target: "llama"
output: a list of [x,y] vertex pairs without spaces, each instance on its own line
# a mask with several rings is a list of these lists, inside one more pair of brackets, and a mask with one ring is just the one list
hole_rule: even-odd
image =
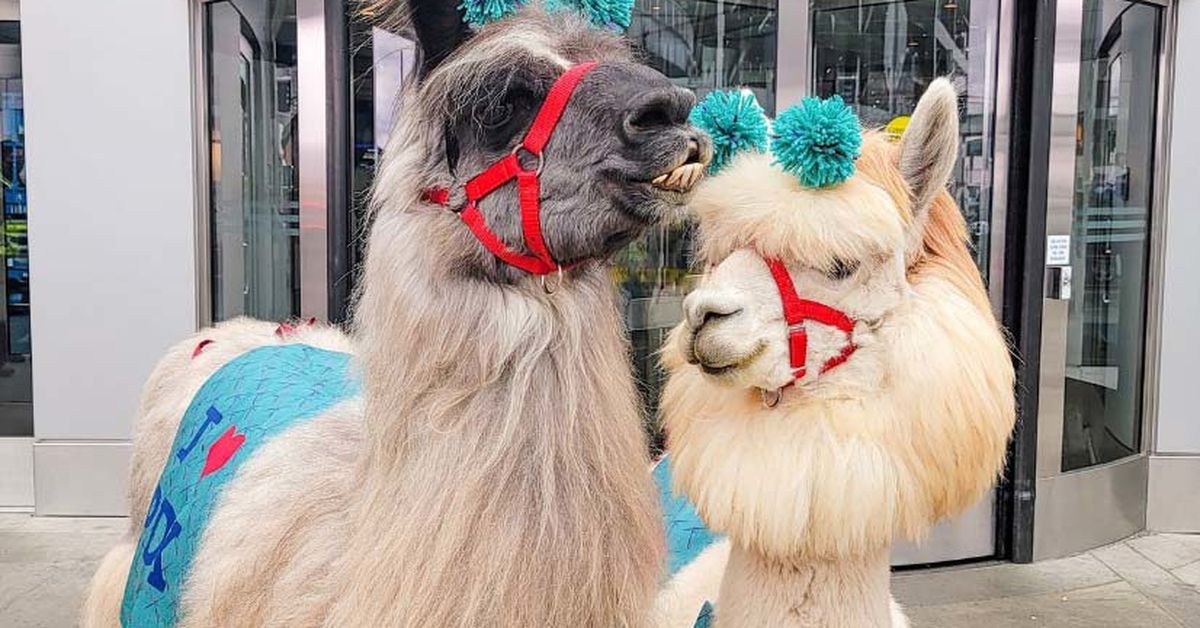
[[856,118],[839,99],[811,100],[778,116],[767,152],[765,122],[748,95],[724,95],[725,116],[702,103],[693,115],[713,114],[717,164],[725,167],[699,186],[692,206],[699,216],[698,254],[710,265],[701,285],[685,299],[685,320],[672,333],[663,357],[670,374],[662,405],[674,483],[714,531],[729,535],[728,558],[715,602],[716,626],[824,627],[907,626],[904,616],[889,595],[889,549],[896,535],[918,541],[935,522],[955,515],[981,498],[1000,472],[1015,416],[1011,359],[967,246],[965,224],[946,187],[958,153],[957,98],[951,83],[939,78],[923,95],[897,147],[876,133],[861,134]]
[[[634,61],[628,46],[605,28],[624,19],[563,11],[569,3],[507,7],[504,19],[484,24],[497,3],[468,3],[467,26],[457,0],[412,0],[409,17],[423,51],[418,80],[404,94],[405,115],[394,130],[373,193],[373,222],[351,336],[320,325],[287,328],[239,319],[202,332],[169,351],[146,384],[137,422],[132,466],[130,535],[101,563],[83,608],[83,626],[111,626],[136,613],[156,613],[129,623],[192,626],[636,626],[646,623],[658,587],[664,542],[622,323],[604,261],[647,227],[680,215],[711,154],[709,140],[687,121],[695,97]],[[202,428],[225,429],[219,394],[205,413],[201,398],[237,378],[308,378],[302,397],[322,391],[316,411],[258,443],[237,424],[211,442]],[[198,486],[212,478],[227,482],[196,538],[168,498],[172,469],[191,462],[192,451],[201,451]],[[187,541],[195,547],[186,575],[162,557]],[[140,604],[147,585],[179,597]],[[185,431],[194,412],[202,413],[196,437]],[[480,184],[478,172],[508,177]]]

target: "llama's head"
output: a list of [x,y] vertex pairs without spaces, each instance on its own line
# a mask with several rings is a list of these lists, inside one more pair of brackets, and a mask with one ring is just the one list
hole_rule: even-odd
[[[712,152],[707,138],[687,121],[695,97],[657,72],[635,62],[629,48],[613,27],[628,25],[630,7],[611,13],[585,15],[573,9],[621,4],[554,0],[525,2],[437,0],[409,0],[410,19],[422,50],[418,78],[404,99],[405,114],[389,146],[378,184],[376,208],[380,215],[413,207],[421,211],[434,211],[419,195],[431,188],[448,191],[441,203],[456,211],[465,206],[469,180],[514,154],[521,169],[538,172],[540,233],[553,264],[568,267],[583,260],[602,258],[621,248],[648,226],[680,215]],[[530,254],[528,218],[523,225],[521,201],[516,180],[511,180],[478,202],[479,214],[489,230],[510,249]],[[588,62],[596,63],[573,91],[540,156],[522,146],[556,82],[570,69]],[[457,267],[494,279],[517,279],[525,274],[495,258],[483,246],[463,240],[453,253]]]
[[[701,284],[685,301],[685,320],[674,332],[664,358],[672,374],[663,403],[678,484],[694,499],[709,524],[768,554],[838,556],[887,546],[894,533],[919,538],[931,524],[970,505],[991,485],[1001,465],[1013,416],[1011,363],[968,249],[964,222],[946,188],[958,153],[957,97],[949,81],[937,80],[919,102],[897,146],[872,132],[863,136],[852,113],[839,101],[809,101],[776,120],[770,152],[748,151],[732,156],[717,175],[702,183],[693,204],[700,218],[700,256],[709,266]],[[721,164],[723,142],[717,139],[717,164]]]

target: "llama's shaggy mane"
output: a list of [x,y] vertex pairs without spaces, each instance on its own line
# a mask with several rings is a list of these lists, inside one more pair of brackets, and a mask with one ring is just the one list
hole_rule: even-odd
[[[401,106],[419,108],[419,113],[398,118],[372,198],[374,225],[354,316],[364,380],[366,445],[351,510],[356,526],[332,582],[358,583],[337,593],[329,625],[382,625],[397,622],[386,613],[401,598],[412,625],[593,625],[638,625],[647,618],[660,567],[663,542],[653,487],[646,473],[649,461],[616,298],[601,265],[581,266],[553,297],[525,286],[502,285],[464,274],[463,256],[478,255],[477,264],[495,263],[454,214],[419,203],[419,190],[426,185],[450,185],[440,122],[475,85],[479,72],[539,56],[563,67],[576,58],[629,59],[616,37],[596,33],[580,19],[528,7],[517,18],[489,25],[420,84],[408,85]],[[553,26],[554,46],[538,30]]]

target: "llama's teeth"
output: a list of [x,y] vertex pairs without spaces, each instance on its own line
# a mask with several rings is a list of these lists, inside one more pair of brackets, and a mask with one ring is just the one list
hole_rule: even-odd
[[652,184],[663,189],[684,192],[689,190],[696,184],[703,174],[703,165],[693,163],[682,165],[665,174],[660,175],[652,180]]

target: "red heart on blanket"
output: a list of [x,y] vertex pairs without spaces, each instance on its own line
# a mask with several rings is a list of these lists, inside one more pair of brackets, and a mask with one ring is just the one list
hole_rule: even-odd
[[233,456],[246,440],[245,434],[236,434],[236,426],[230,426],[225,432],[210,445],[205,464],[201,473],[202,478],[222,468]]

